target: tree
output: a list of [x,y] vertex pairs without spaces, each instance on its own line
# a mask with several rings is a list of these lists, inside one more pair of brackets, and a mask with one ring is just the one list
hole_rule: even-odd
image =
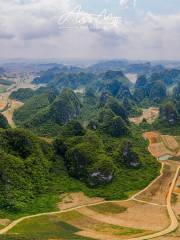
[[140,76],[139,76],[136,82],[135,87],[135,91],[134,96],[135,98],[138,102],[143,100],[147,95],[146,86],[147,88],[148,81],[146,77],[147,76],[142,75]]
[[10,127],[9,125],[6,117],[0,113],[0,128],[6,129]]
[[180,80],[175,88],[174,87],[173,93],[173,97],[174,97],[176,101],[180,102]]
[[111,121],[113,117],[114,117],[116,116],[112,110],[108,108],[104,108],[99,112],[99,116],[98,118],[99,122],[105,124],[105,125]]
[[116,157],[118,162],[123,165],[123,166],[136,168],[139,167],[140,163],[139,157],[138,155],[133,149],[132,143],[129,141],[124,141],[117,152],[117,156]]
[[90,185],[94,186],[95,185],[102,185],[107,184],[112,181],[115,175],[116,169],[116,168],[111,158],[111,157],[108,156],[104,154],[100,154],[97,158],[97,159],[94,165],[90,168],[89,173],[89,177],[88,181]]
[[70,122],[64,127],[62,134],[65,136],[83,136],[85,133],[86,132],[84,128],[80,122],[75,120],[74,120]]
[[179,115],[176,108],[175,103],[171,102],[167,102],[161,106],[160,109],[160,118],[162,121],[171,125],[176,125],[174,124],[178,123],[179,119]]
[[155,102],[159,102],[163,100],[164,98],[165,100],[166,94],[166,88],[165,84],[161,81],[156,81],[149,85],[149,96],[150,100],[151,100]]
[[41,193],[44,193],[47,188],[47,181],[49,174],[51,153],[50,150],[43,151],[43,142],[34,137],[34,136],[23,130],[17,130],[10,129],[6,130],[1,130],[0,133],[0,193],[0,204],[1,208],[4,208],[9,211],[20,211],[24,209],[27,203],[29,203],[33,198]]
[[128,122],[127,112],[126,112],[124,108],[119,102],[119,101],[114,98],[110,98],[106,106],[108,108],[112,110],[115,114],[116,115],[121,117],[124,121]]
[[67,152],[67,147],[64,141],[62,140],[64,139],[58,138],[53,142],[53,146],[57,155],[64,156],[65,156],[66,150]]
[[121,117],[115,117],[110,120],[112,121],[108,121],[104,123],[103,124],[102,128],[104,133],[109,134],[113,137],[118,137],[126,135],[129,133],[129,130],[126,124]]
[[88,175],[88,168],[90,164],[94,161],[94,152],[90,144],[85,143],[81,143],[70,149],[66,152],[65,161],[69,174],[74,177],[81,180],[86,180]]

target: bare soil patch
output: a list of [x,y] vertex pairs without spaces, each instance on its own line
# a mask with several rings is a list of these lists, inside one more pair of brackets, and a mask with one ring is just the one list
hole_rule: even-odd
[[19,101],[13,100],[11,100],[11,104],[10,108],[9,108],[5,111],[2,113],[7,119],[9,124],[10,124],[10,126],[14,128],[15,126],[15,122],[14,124],[13,117],[14,111],[24,105],[23,104],[23,103]]
[[160,142],[160,134],[157,132],[147,132],[145,133],[144,133],[143,137],[149,141],[151,143],[149,144],[158,143]]
[[170,157],[174,155],[174,154],[171,150],[167,149],[165,145],[161,142],[162,143],[158,143],[150,144],[149,149],[150,152],[154,157],[159,158],[163,156],[168,156]]
[[143,135],[145,139],[148,139],[150,143],[148,149],[153,156],[157,158],[164,157],[162,156],[172,157],[176,157],[180,156],[180,145],[177,139],[179,138],[177,137],[166,135],[161,135],[160,133],[156,132],[147,132]]
[[179,146],[178,142],[177,142],[175,137],[167,135],[161,135],[161,138],[165,146],[172,151],[176,152],[174,153],[177,154],[175,153],[179,150]]
[[166,207],[157,206],[144,203],[140,203],[132,200],[130,201],[119,202],[119,205],[127,208],[127,211],[124,212],[119,214],[107,214],[109,215],[102,214],[86,207],[76,210],[80,213],[97,221],[101,221],[110,224],[132,228],[140,229],[144,230],[145,229],[151,231],[159,231],[167,227],[169,223],[169,219],[167,213]]
[[143,109],[143,113],[140,117],[130,118],[130,121],[135,124],[138,125],[143,121],[144,118],[149,124],[151,124],[158,118],[159,114],[159,108],[154,108],[152,107],[148,109]]
[[166,200],[171,182],[172,182],[174,175],[176,171],[176,164],[170,163],[164,165],[163,171],[163,175],[148,188],[137,196],[136,198],[140,200],[146,201],[157,204],[164,205],[166,204]]
[[132,232],[132,234],[123,235],[117,236],[119,234],[116,234],[112,235],[109,231],[107,234],[95,231],[89,230],[83,230],[85,231],[81,231],[75,234],[77,235],[85,237],[87,237],[99,240],[118,240],[127,239],[131,238],[138,237],[150,234],[153,232],[149,231],[142,231],[142,233],[134,234],[133,235],[133,230],[131,230]]
[[6,104],[5,102],[1,101],[0,104],[0,110],[3,110],[5,108]]
[[155,238],[155,240],[179,240],[180,238],[175,236],[162,236],[164,237]]
[[0,219],[0,226],[4,227],[10,224],[11,222],[11,220],[7,219]]
[[82,229],[82,231],[78,232],[78,235],[88,236],[90,232],[92,235],[90,236],[98,240],[97,236],[101,236],[105,238],[102,239],[117,239],[119,240],[123,238],[119,236],[124,236],[128,237],[137,236],[150,233],[152,231],[146,231],[142,229],[124,227],[119,225],[115,225],[112,223],[107,223],[103,221],[100,221],[91,217],[85,215],[77,211],[72,211],[70,212],[64,213],[60,215],[58,215],[58,219],[76,227],[80,229]]
[[91,198],[87,196],[82,192],[77,192],[79,193],[73,193],[65,194],[61,196],[62,200],[58,205],[59,209],[62,210],[63,210],[76,207],[79,206],[95,203],[101,202],[105,199],[101,198],[99,198],[97,197]]
[[133,83],[136,83],[138,76],[137,74],[128,73],[127,75],[126,73],[126,77]]
[[180,175],[177,180],[176,185],[174,189],[174,193],[176,197],[175,200],[176,201],[173,201],[172,205],[178,219],[180,220]]

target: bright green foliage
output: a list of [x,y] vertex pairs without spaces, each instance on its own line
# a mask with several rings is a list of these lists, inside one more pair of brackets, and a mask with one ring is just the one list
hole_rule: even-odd
[[94,155],[92,151],[93,149],[90,144],[85,143],[81,143],[68,150],[66,154],[66,160],[65,162],[67,166],[68,171],[70,175],[81,180],[86,180],[88,175],[88,168],[94,161]]
[[49,164],[41,147],[41,144],[30,134],[21,130],[4,130],[0,132],[0,156],[0,204],[1,208],[9,209],[11,210],[18,211],[24,208],[27,203],[32,198],[36,195],[44,191],[46,187],[46,182]]
[[27,101],[26,102],[21,108],[16,111],[15,112],[14,116],[14,120],[17,126],[22,126],[26,124],[31,121],[39,111],[41,111],[45,108],[50,104],[49,97],[49,93],[42,93],[44,94],[40,94],[31,98]]
[[49,108],[49,110],[47,116],[48,117],[58,124],[62,124],[62,125],[67,123],[78,116],[80,113],[81,104],[79,100],[74,92],[68,89],[65,90],[64,89],[60,96],[55,99],[55,100]]
[[[14,119],[17,124],[36,131],[42,133],[48,133],[51,135],[57,135],[57,130],[60,130],[60,126],[66,124],[77,117],[80,113],[81,108],[81,104],[75,93],[69,89],[65,89],[59,96],[52,100],[52,92],[43,93],[34,97],[27,101],[23,107],[16,112],[15,111]],[[30,119],[28,112],[30,113]]]
[[116,115],[115,114],[111,109],[107,108],[103,108],[99,113],[99,119],[98,117],[99,122],[104,124],[105,125],[109,123]]
[[75,120],[74,120],[70,122],[66,125],[64,127],[62,131],[62,135],[65,136],[83,136],[85,134],[85,130],[81,123]]
[[99,154],[96,159],[95,163],[90,168],[88,172],[89,178],[88,176],[88,181],[91,186],[95,185],[101,185],[101,186],[108,183],[112,181],[115,176],[116,168],[116,167],[113,162],[111,157],[106,155],[105,153],[103,154]]

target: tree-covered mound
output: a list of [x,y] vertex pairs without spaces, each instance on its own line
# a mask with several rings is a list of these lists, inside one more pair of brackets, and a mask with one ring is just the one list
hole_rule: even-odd
[[[76,95],[73,91],[68,89],[64,89],[59,96],[52,96],[52,93],[50,92],[33,97],[27,101],[25,105],[16,112],[15,111],[14,119],[17,125],[33,130],[34,132],[38,132],[44,135],[56,135],[57,133],[63,125],[69,122],[73,119],[78,117],[80,113],[81,107],[81,103]],[[30,113],[30,118],[28,113],[28,112]]]
[[180,81],[175,88],[174,88],[172,96],[166,99],[160,106],[160,114],[159,119],[155,122],[153,126],[157,129],[164,133],[176,135],[180,135]]
[[147,144],[142,137],[142,132],[137,129],[131,129],[130,133],[123,134],[119,137],[104,132],[102,128],[94,129],[85,128],[77,121],[72,121],[64,126],[58,137],[53,140],[51,144],[46,142],[28,131],[19,129],[14,129],[0,130],[0,216],[4,217],[7,213],[10,217],[14,214],[34,213],[52,211],[56,210],[56,205],[59,199],[61,193],[82,191],[89,196],[98,196],[107,199],[126,199],[131,191],[136,191],[144,187],[159,174],[159,163],[147,152]]
[[22,88],[18,89],[19,90],[13,92],[10,94],[10,98],[13,99],[24,102],[30,98],[34,96],[35,92],[35,91],[29,88]]
[[16,130],[9,129],[5,130],[0,130],[0,208],[6,209],[10,209],[16,211],[23,209],[28,202],[33,198],[41,193],[46,189],[47,185],[47,178],[50,166],[48,161],[48,157],[47,153],[43,150],[43,144],[34,136],[30,133],[26,131],[22,130]]

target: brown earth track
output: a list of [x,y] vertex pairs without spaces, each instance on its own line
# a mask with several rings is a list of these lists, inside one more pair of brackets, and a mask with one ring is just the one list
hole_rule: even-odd
[[[170,171],[164,172],[168,174],[167,175],[162,173],[163,174],[151,183],[151,184],[138,194],[136,194],[130,199],[126,201],[107,201],[110,202],[115,202],[121,204],[124,202],[126,204],[130,204],[131,201],[136,202],[136,203],[136,207],[138,203],[141,207],[141,210],[140,209],[139,212],[141,211],[141,215],[142,214],[148,211],[145,211],[147,210],[142,211],[142,206],[150,206],[154,208],[166,209],[165,206],[158,206],[159,202],[156,206],[153,202],[147,203],[137,202],[142,200],[135,200],[144,192],[145,192],[152,187],[157,181],[161,181],[161,177],[162,177],[166,176],[165,180],[166,179],[171,179],[169,186],[168,192],[166,200],[167,202],[167,206],[168,214],[170,218],[171,222],[171,224],[163,230],[159,232],[144,236],[140,237],[134,237],[128,240],[141,240],[150,239],[163,236],[168,234],[176,229],[178,224],[177,221],[176,217],[172,209],[171,204],[171,197],[177,178],[179,174],[179,164],[174,164],[174,166],[172,162],[172,167],[170,163],[170,166],[173,168],[169,171],[173,170],[172,176],[171,178],[169,174],[168,172]],[[80,206],[72,208],[67,210],[51,213],[38,214],[36,215],[24,217],[15,221],[8,226],[2,230],[0,230],[0,234],[6,233],[7,232],[16,225],[26,219],[32,218],[40,216],[52,216],[53,214],[57,214],[65,212],[69,212],[73,210],[80,211],[83,209],[87,209],[89,210],[88,207],[90,206],[97,205],[97,203],[93,204],[88,204],[84,206]],[[84,210],[83,214],[90,216],[88,211],[86,214],[85,214],[85,210]],[[105,234],[103,240],[108,240],[108,237],[107,239]],[[118,237],[114,237],[110,240],[116,240],[117,238]],[[165,165],[169,165],[168,161]],[[106,201],[101,202],[105,204]],[[100,219],[94,219],[100,221]],[[150,219],[154,219],[152,218],[149,216]],[[95,215],[92,215],[92,219],[93,217]],[[157,216],[155,218],[159,219]],[[106,217],[110,217],[112,216],[108,216]],[[152,210],[151,213],[152,215]],[[107,220],[103,221],[104,222]]]
[[137,196],[136,199],[145,201],[161,205],[165,205],[166,203],[168,193],[170,184],[172,183],[173,178],[176,171],[177,166],[174,164],[165,163],[163,171],[163,175],[153,184],[146,190]]
[[114,225],[126,227],[152,231],[159,231],[165,228],[169,225],[169,219],[167,214],[166,207],[160,206],[151,205],[146,203],[141,203],[131,200],[133,201],[125,202],[119,202],[119,205],[122,206],[127,207],[127,211],[124,212],[119,214],[113,214],[105,215],[92,210],[87,207],[79,209],[77,211],[82,214],[88,217],[90,217],[98,221],[102,221],[108,224],[114,224]]

